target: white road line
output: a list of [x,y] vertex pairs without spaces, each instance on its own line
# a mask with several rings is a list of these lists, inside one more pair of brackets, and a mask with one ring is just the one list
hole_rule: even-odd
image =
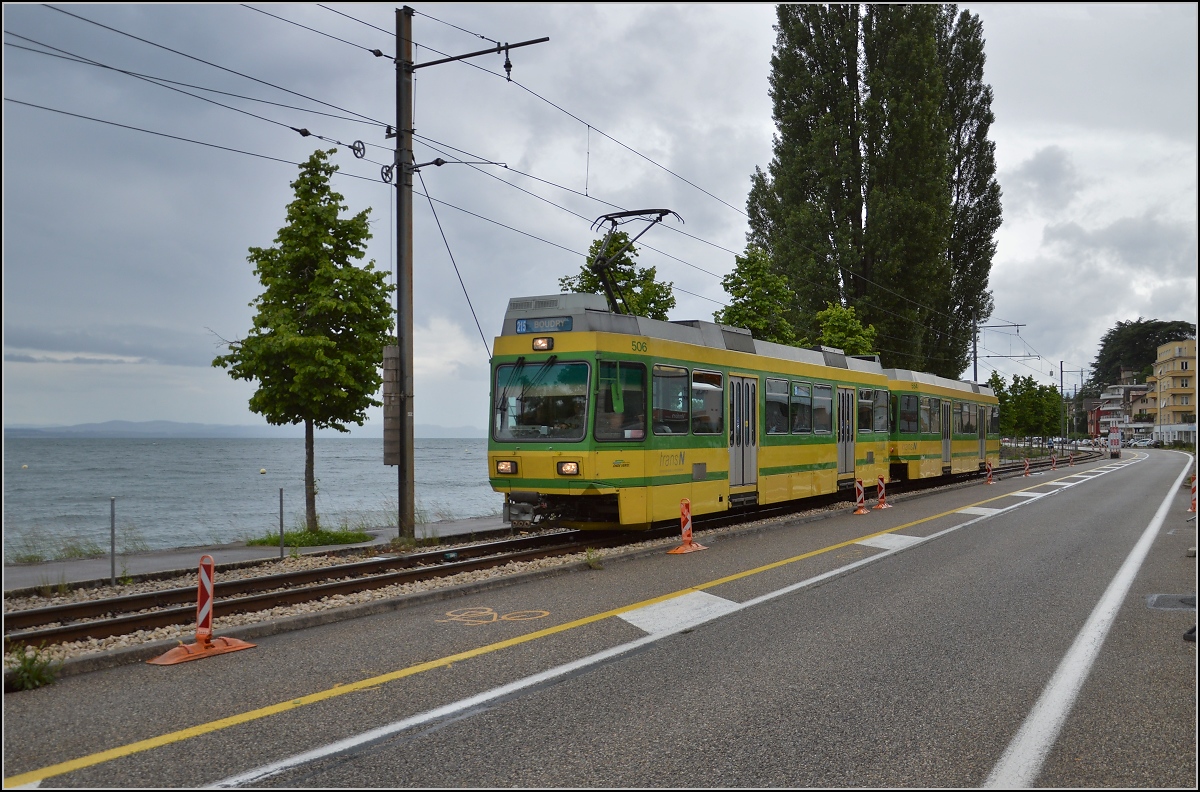
[[1036,498],[1043,497],[1046,493],[1022,492],[1014,492],[1012,493],[1008,493],[1007,496],[1025,497],[1030,498]]
[[1005,510],[1000,508],[992,508],[972,506],[970,507],[966,507],[958,510],[958,513],[981,515],[989,515],[998,513]]
[[1042,486],[1050,486],[1067,487],[1074,486],[1075,482],[1070,482],[1057,481],[1053,482],[1047,482]]
[[1184,467],[1164,498],[1151,521],[1102,596],[1038,700],[1004,753],[983,784],[985,788],[1015,789],[1033,786],[1071,710],[1118,612],[1185,476],[1190,470],[1192,461],[1189,457]]
[[701,591],[693,591],[678,597],[621,614],[620,618],[650,634],[677,632],[682,629],[716,618],[738,608],[738,603]]
[[888,533],[859,540],[855,543],[885,550],[896,550],[906,548],[926,540],[922,537],[915,537],[907,535]]

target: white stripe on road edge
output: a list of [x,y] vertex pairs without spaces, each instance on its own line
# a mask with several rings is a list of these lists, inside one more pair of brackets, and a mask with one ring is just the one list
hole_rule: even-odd
[[1021,497],[1034,498],[1043,497],[1046,493],[1040,493],[1021,491],[1017,491],[1019,492],[1008,493],[1007,496],[1017,496]]
[[966,507],[958,510],[959,513],[981,515],[989,515],[998,513],[1006,509],[981,507],[971,506],[973,507]]
[[896,550],[905,548],[924,541],[924,538],[898,534],[883,534],[860,540],[855,543],[863,545],[885,550]]
[[985,788],[1013,789],[1030,787],[1036,780],[1048,754],[1053,746],[1138,571],[1175,497],[1180,484],[1191,468],[1190,458],[1164,498],[1153,518],[1111,582],[1018,732],[983,784]]
[[[554,680],[621,655],[720,616],[746,609],[842,575],[899,552],[902,548],[896,547],[746,601],[718,614],[714,608],[708,616],[674,628],[652,634],[452,703],[380,727],[349,738],[226,778],[206,788],[231,788],[258,782],[292,768],[320,760],[431,722],[452,716],[523,690]],[[993,515],[982,515],[934,533],[920,541],[930,541],[987,519]],[[1033,493],[1034,498],[1043,496]]]

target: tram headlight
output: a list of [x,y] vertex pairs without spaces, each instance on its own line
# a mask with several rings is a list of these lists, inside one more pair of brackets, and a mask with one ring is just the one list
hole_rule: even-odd
[[570,476],[574,476],[579,475],[579,462],[575,461],[561,461],[557,463],[557,470],[559,475]]
[[553,349],[554,341],[552,337],[538,337],[533,339],[533,351],[549,351]]
[[496,470],[497,474],[517,474],[517,461],[507,460],[496,461]]

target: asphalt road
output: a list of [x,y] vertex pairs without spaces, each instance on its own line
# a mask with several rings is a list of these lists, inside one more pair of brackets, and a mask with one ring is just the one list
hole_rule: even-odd
[[71,677],[43,690],[4,695],[4,786],[33,782],[52,787],[245,785],[295,787],[810,787],[907,786],[1194,787],[1196,780],[1196,646],[1181,637],[1196,620],[1195,522],[1187,522],[1188,492],[1176,483],[1188,460],[1179,453],[1152,450],[1076,468],[894,501],[895,508],[700,540],[710,549],[685,555],[637,554],[604,565],[465,593],[463,597],[259,640],[255,649],[171,667],[131,666]]

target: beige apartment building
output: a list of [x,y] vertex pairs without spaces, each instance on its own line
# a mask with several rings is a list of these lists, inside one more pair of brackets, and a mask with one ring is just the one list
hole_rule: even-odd
[[[1197,387],[1196,378],[1196,341],[1192,339],[1182,339],[1169,342],[1158,347],[1153,376],[1146,381],[1154,388],[1147,402],[1153,402],[1154,439],[1166,442],[1179,441],[1195,443],[1197,430],[1196,417]],[[1150,404],[1146,404],[1145,413],[1151,414]]]

